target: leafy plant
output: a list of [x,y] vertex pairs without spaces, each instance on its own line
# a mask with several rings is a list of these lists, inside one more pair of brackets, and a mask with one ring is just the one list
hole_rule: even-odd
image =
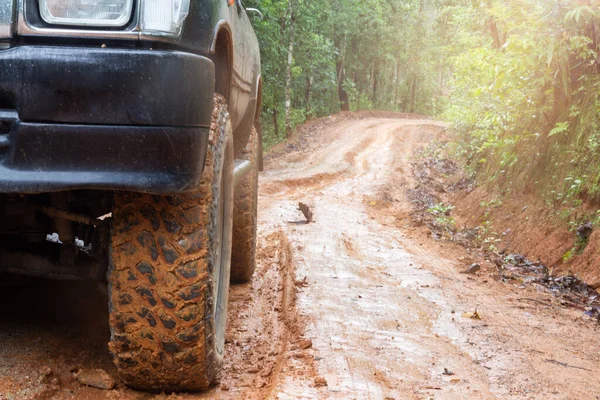
[[450,213],[455,207],[451,205],[446,205],[443,203],[439,203],[429,208],[427,211],[437,217],[446,216],[450,215]]
[[449,105],[444,114],[453,124],[458,135],[455,155],[464,159],[467,167],[483,182],[489,182],[498,188],[537,195],[544,198],[549,206],[568,220],[577,216],[583,203],[600,200],[600,68],[597,60],[600,53],[600,41],[596,32],[600,22],[600,0],[558,3],[548,0],[495,0],[476,2],[459,0],[448,3],[447,24],[453,41],[444,48],[453,70]]

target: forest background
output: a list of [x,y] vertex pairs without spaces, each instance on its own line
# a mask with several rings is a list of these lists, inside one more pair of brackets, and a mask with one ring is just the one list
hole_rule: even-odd
[[[261,44],[264,81],[262,123],[264,142],[268,146],[284,140],[296,126],[310,119],[344,111],[371,110],[391,110],[432,116],[448,121],[457,135],[452,151],[473,176],[483,182],[490,182],[508,193],[518,188],[543,197],[549,207],[563,213],[566,218],[582,204],[600,204],[600,0],[251,0],[245,0],[245,6],[258,8],[265,17],[251,16]],[[576,219],[592,219],[596,225],[600,222],[599,212]]]

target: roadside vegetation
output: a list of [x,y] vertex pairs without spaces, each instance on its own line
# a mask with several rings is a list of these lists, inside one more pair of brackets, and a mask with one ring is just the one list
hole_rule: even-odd
[[[271,145],[285,139],[295,126],[310,119],[344,111],[379,109],[431,115],[449,121],[455,134],[451,148],[454,156],[480,184],[490,184],[499,200],[516,194],[536,197],[575,233],[583,224],[600,225],[600,58],[600,0],[438,0],[310,0],[247,0],[248,5],[261,9],[265,19],[254,19],[262,45],[265,82],[262,121],[266,144]],[[573,250],[563,258],[569,260],[585,248],[585,243],[575,243]]]
[[497,1],[457,3],[450,11],[454,42],[447,54],[452,67],[451,96],[444,114],[453,124],[460,136],[457,145],[459,159],[465,160],[471,172],[501,188],[507,194],[516,192],[541,196],[549,207],[577,227],[584,222],[599,223],[600,216],[593,207],[582,213],[579,206],[595,204],[600,198],[600,60],[598,56],[600,33],[600,1],[560,1],[504,0]]

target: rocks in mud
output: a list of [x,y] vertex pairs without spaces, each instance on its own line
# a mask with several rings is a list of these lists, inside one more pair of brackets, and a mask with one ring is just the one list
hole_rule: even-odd
[[477,309],[476,308],[474,312],[466,312],[461,315],[465,318],[467,318],[477,320],[478,320],[482,319]]
[[472,264],[465,270],[460,273],[467,274],[474,274],[481,270],[481,266],[479,264],[475,263]]
[[316,377],[314,381],[315,387],[324,387],[328,386],[328,384],[325,378],[321,377]]
[[46,366],[45,366],[41,368],[40,373],[40,382],[43,384],[57,385],[60,383],[59,382],[58,378],[54,376],[54,372],[50,367]]
[[411,220],[412,226],[416,227],[420,227],[423,226],[423,219],[421,216],[415,215],[417,216],[413,216],[413,217]]
[[584,316],[596,319],[596,308],[600,310],[600,295],[595,288],[587,284],[572,274],[561,276],[556,276],[539,260],[534,262],[519,254],[510,254],[501,259],[501,265],[498,266],[499,274],[503,281],[515,281],[523,283],[533,283],[544,288],[553,295],[558,298],[561,305],[579,309],[585,310]]
[[76,378],[79,383],[83,385],[105,390],[112,390],[115,386],[115,382],[113,378],[105,371],[101,369],[82,369],[77,373]]
[[594,306],[584,312],[584,314],[586,317],[594,319],[600,323],[600,307],[596,306]]
[[307,349],[311,348],[313,344],[311,340],[305,339],[301,340],[298,343],[299,348],[303,349]]
[[583,240],[587,240],[590,236],[593,231],[593,225],[590,221],[586,223],[581,225],[577,228],[576,234],[579,239]]
[[274,367],[273,365],[269,365],[268,367],[263,370],[260,374],[261,377],[266,378],[267,378],[272,375]]

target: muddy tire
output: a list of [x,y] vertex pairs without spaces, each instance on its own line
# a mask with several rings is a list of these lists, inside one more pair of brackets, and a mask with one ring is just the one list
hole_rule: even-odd
[[233,199],[233,137],[225,100],[216,96],[206,162],[201,183],[196,192],[171,196],[157,196],[134,193],[115,193],[111,239],[111,263],[109,275],[111,340],[109,345],[122,382],[134,388],[157,391],[193,391],[207,389],[215,380],[223,358],[225,325],[226,320],[230,270]]
[[247,145],[239,158],[247,160],[252,163],[252,170],[238,185],[235,189],[233,235],[232,259],[231,272],[231,281],[237,283],[242,283],[250,281],[256,268],[257,217],[258,191],[258,185],[260,145],[259,136],[257,130],[253,128],[251,136]]
[[264,152],[262,140],[262,128],[261,123],[259,120],[255,121],[255,126],[258,136],[259,145],[258,156],[258,166],[259,172],[265,171],[264,170]]

